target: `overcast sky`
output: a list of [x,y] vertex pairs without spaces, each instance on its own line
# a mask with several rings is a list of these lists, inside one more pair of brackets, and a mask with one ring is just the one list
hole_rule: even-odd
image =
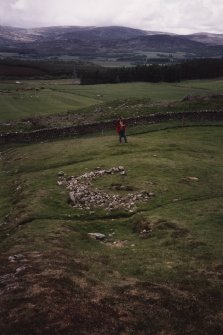
[[117,25],[156,31],[162,31],[183,34],[198,32],[204,32],[223,33],[223,0],[0,0],[0,25],[7,25],[21,27],[33,27],[62,25],[97,26],[102,26]]

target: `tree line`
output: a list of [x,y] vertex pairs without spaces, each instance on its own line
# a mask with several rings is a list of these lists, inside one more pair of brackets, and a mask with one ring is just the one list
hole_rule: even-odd
[[176,82],[188,79],[204,79],[215,78],[223,76],[223,58],[208,58],[188,60],[181,63],[162,64],[148,64],[125,67],[115,67],[111,68],[107,67],[103,67],[90,62],[76,61],[68,61],[53,59],[31,60],[26,60],[9,58],[7,59],[0,59],[0,79],[9,78],[41,78],[45,79],[54,78],[79,78],[82,85],[93,84],[135,82],[139,81],[146,82]]
[[147,65],[138,65],[134,67],[94,68],[89,67],[86,69],[82,68],[79,74],[81,84],[85,85],[88,84],[116,83],[133,82],[139,81],[146,82],[178,82],[182,80],[195,79],[206,79],[215,78],[223,76],[223,58],[219,59],[215,58],[208,58],[206,59],[200,59],[188,60],[181,63],[175,64],[157,65],[159,64]]
[[4,58],[0,60],[0,79],[14,78],[25,79],[39,79],[62,78],[76,78],[80,77],[83,71],[91,71],[99,67],[93,63],[80,61],[67,61],[55,59],[26,59],[8,58]]

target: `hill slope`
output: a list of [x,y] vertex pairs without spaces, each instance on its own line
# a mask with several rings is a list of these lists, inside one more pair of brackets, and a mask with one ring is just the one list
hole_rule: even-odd
[[54,55],[67,54],[69,55],[92,54],[101,55],[99,54],[122,53],[130,51],[135,52],[145,51],[180,52],[186,52],[200,55],[211,56],[218,56],[223,54],[223,39],[222,35],[208,34],[204,34],[183,36],[158,32],[154,32],[124,27],[110,26],[112,27],[79,27],[73,26],[63,27],[53,27],[26,29],[0,26],[0,52],[5,52],[36,53],[40,55]]
[[[156,335],[166,334],[183,335],[214,335],[222,333],[222,268],[222,133],[221,126],[213,126],[171,129],[152,132],[137,134],[141,130],[134,128],[128,144],[119,145],[115,134],[109,136],[73,139],[32,145],[3,147],[1,151],[0,198],[0,273],[1,295],[0,333],[7,335],[46,335],[54,334],[103,335],[107,334]],[[107,174],[92,181],[92,187],[112,195],[126,196],[143,190],[155,194],[147,202],[139,203],[133,213],[123,210],[107,212],[102,208],[81,209],[75,208],[68,201],[68,190],[60,182],[64,171],[67,181],[71,180],[70,176],[78,176],[101,169],[107,169],[123,164],[127,175]],[[100,233],[107,237],[102,241],[93,239],[89,233]]]

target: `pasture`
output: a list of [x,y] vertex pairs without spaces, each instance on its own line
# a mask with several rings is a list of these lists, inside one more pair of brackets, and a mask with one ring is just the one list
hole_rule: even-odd
[[[186,96],[198,96],[196,95],[206,96],[214,94],[221,94],[223,90],[223,79],[217,79],[215,80],[200,80],[188,81],[177,83],[137,83],[115,84],[89,85],[84,86],[73,84],[73,80],[25,80],[20,84],[16,84],[15,81],[0,81],[0,122],[20,121],[26,119],[56,115],[64,115],[69,112],[75,114],[83,115],[87,114],[91,119],[109,118],[114,117],[113,102],[120,112],[126,115],[130,112],[122,109],[123,101],[133,106],[140,104],[145,107],[140,113],[147,113],[157,111],[161,111],[168,105],[179,103],[174,107],[177,109],[188,108],[188,106],[180,102]],[[205,107],[210,108],[221,106],[221,103],[207,101],[201,103],[201,108]],[[95,116],[95,110],[98,106],[102,106],[105,110],[103,115]],[[129,113],[135,114],[134,110]]]
[[[1,263],[0,276],[2,292],[1,299],[0,332],[6,335],[31,334],[138,334],[159,335],[163,334],[186,335],[214,335],[222,333],[222,206],[222,125],[186,128],[166,129],[150,132],[149,125],[146,132],[130,133],[128,143],[119,145],[115,135],[95,136],[28,145],[5,146],[1,148],[0,199]],[[67,177],[81,175],[98,167],[108,168],[123,165],[127,175],[109,175],[93,180],[94,186],[109,193],[128,192],[111,188],[115,185],[124,186],[134,192],[142,190],[156,194],[147,202],[139,203],[134,212],[119,210],[108,212],[104,209],[95,208],[90,210],[73,208],[68,200],[68,191],[65,187],[57,185],[58,173],[62,170]],[[102,94],[104,100],[108,101],[112,90],[117,99],[122,94],[130,95],[126,85],[94,87],[75,87],[56,84],[56,90],[67,94],[95,100],[95,94]],[[185,87],[164,84],[158,84],[153,87],[148,84],[135,84],[135,94],[141,97],[147,93],[155,98],[160,87],[159,99],[178,99],[186,93]],[[212,91],[211,84],[202,87],[203,82],[183,83],[194,92]],[[106,237],[105,241],[93,240],[87,233],[103,233]],[[212,85],[214,90],[220,89],[221,82],[213,81]],[[141,231],[145,228],[149,231],[145,234]]]

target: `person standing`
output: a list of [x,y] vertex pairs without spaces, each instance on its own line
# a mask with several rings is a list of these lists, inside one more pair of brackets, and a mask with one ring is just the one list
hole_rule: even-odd
[[116,125],[116,129],[119,136],[119,142],[122,143],[122,138],[126,144],[127,143],[126,130],[126,125],[123,119],[121,118],[120,118],[117,123]]

